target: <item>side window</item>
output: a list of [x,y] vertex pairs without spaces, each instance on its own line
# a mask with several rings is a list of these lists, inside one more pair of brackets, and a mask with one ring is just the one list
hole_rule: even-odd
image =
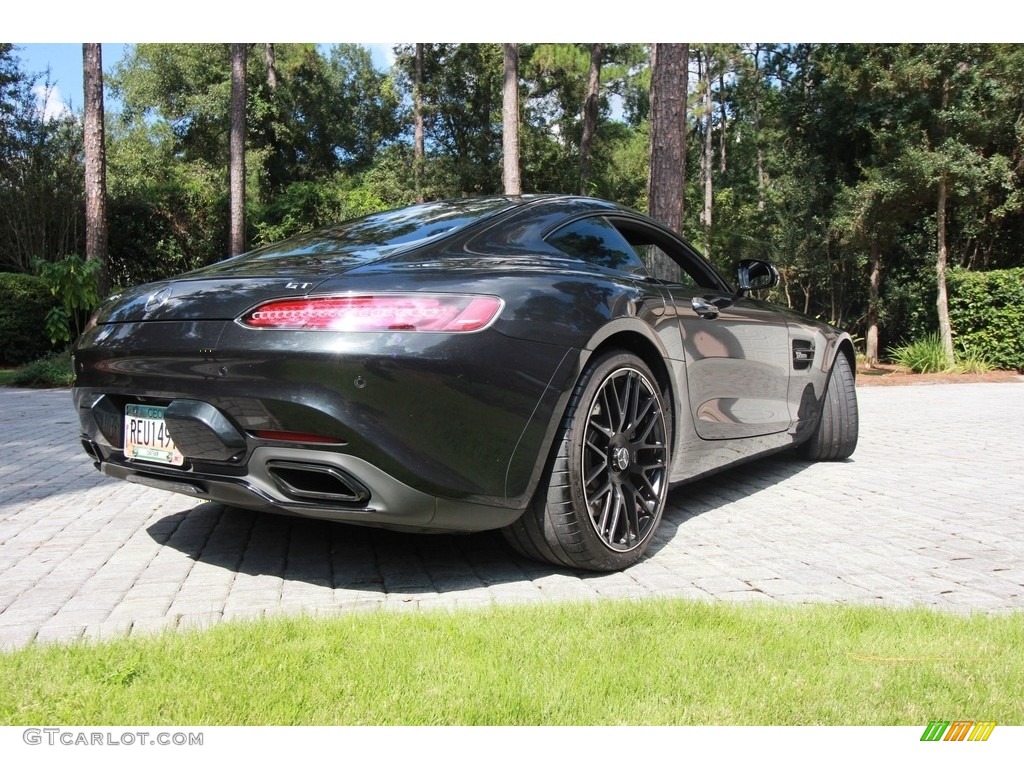
[[546,238],[548,243],[568,255],[594,265],[630,273],[645,273],[646,269],[640,257],[634,249],[614,226],[602,217],[593,217],[571,223],[557,230]]
[[[676,261],[657,245],[651,244],[642,244],[633,246],[636,251],[640,254],[649,271],[652,275],[658,272],[657,265],[661,263],[672,262]],[[680,267],[680,273],[677,280],[673,281],[689,288],[695,288],[700,287],[698,282],[691,273]]]
[[675,274],[668,278],[671,282],[689,288],[697,288],[715,290],[728,290],[728,286],[706,260],[686,245],[665,233],[632,220],[615,220],[615,225],[632,248],[641,255],[651,275],[657,278],[666,279],[667,275],[663,273],[662,265],[671,265]]

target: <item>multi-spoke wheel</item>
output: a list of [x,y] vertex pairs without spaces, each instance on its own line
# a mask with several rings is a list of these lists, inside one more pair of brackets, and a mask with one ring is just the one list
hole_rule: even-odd
[[596,570],[619,570],[638,560],[649,544],[663,513],[668,486],[670,436],[666,409],[654,375],[637,356],[627,353],[610,353],[595,360],[580,379],[561,428],[546,488],[541,488],[533,508],[505,532],[509,540],[524,554],[562,564]]

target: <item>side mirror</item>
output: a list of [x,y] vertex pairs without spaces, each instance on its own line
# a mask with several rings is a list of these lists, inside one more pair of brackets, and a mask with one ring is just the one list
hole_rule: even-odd
[[769,289],[778,285],[780,278],[779,272],[773,265],[765,261],[756,259],[746,259],[739,262],[736,267],[736,282],[739,292],[744,294],[755,290]]

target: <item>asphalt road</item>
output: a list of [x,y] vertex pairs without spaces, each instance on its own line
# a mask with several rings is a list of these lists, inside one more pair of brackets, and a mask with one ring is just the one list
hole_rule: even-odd
[[106,478],[95,470],[79,445],[77,420],[67,390],[0,390],[0,648],[11,649],[35,642],[114,637],[180,627],[203,627],[230,619],[301,613],[326,614],[373,608],[408,610],[544,601],[677,596],[690,599],[774,603],[840,603],[927,607],[958,612],[1005,612],[1024,609],[1024,382],[860,388],[861,441],[851,461],[812,465],[784,457],[770,458],[673,491],[662,526],[647,559],[622,574],[581,574],[525,560],[508,550],[499,534],[414,536],[236,510]]

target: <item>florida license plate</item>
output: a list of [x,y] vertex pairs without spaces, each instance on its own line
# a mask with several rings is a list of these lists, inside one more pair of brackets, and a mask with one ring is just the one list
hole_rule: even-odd
[[178,466],[183,464],[184,458],[175,446],[168,432],[164,418],[165,407],[132,404],[126,404],[125,409],[124,438],[124,453],[126,458]]

